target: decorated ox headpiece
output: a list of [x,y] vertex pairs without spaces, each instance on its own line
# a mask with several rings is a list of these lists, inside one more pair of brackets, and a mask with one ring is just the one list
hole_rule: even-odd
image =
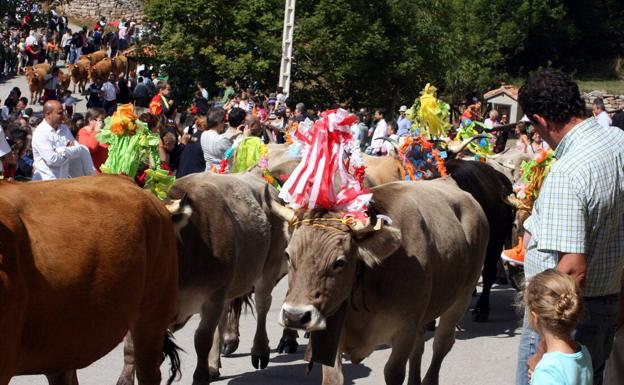
[[364,213],[372,195],[366,191],[363,186],[364,167],[357,151],[353,151],[350,156],[346,151],[350,146],[352,135],[349,127],[357,120],[354,115],[343,109],[323,111],[320,119],[311,124],[301,124],[295,134],[298,140],[304,143],[305,147],[303,158],[283,186],[279,196],[293,208],[321,209],[346,212],[360,219],[365,217]]

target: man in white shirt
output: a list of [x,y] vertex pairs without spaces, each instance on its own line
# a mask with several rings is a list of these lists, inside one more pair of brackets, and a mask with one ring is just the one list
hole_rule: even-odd
[[606,111],[606,106],[605,108],[604,102],[602,98],[596,98],[593,104],[593,108],[592,112],[597,121],[601,126],[605,128],[609,128],[612,123],[611,119]]
[[378,121],[374,130],[370,149],[370,153],[374,155],[381,155],[385,152],[384,141],[385,140],[381,138],[387,137],[388,133],[388,125],[385,119],[385,110],[381,109],[377,109],[375,113],[375,119]]
[[103,107],[105,108],[107,115],[112,115],[116,110],[117,105],[116,100],[119,90],[116,80],[116,75],[111,73],[107,81],[102,86],[100,91],[102,95],[103,103]]
[[54,100],[50,100],[45,103],[43,107],[44,119],[35,130],[32,137],[32,148],[34,160],[32,180],[46,180],[70,178],[70,163],[72,159],[80,159],[83,149],[77,142],[66,125],[62,124],[64,115],[64,110],[60,102]]

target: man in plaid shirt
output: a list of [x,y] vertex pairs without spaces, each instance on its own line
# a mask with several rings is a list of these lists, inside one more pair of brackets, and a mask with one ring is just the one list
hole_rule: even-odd
[[[594,372],[594,385],[602,385],[605,362],[610,353],[615,332],[622,273],[624,266],[624,131],[601,127],[594,117],[586,118],[585,108],[577,84],[561,72],[544,70],[530,76],[519,91],[519,103],[539,134],[555,151],[556,162],[545,179],[531,216],[524,225],[531,237],[525,257],[525,274],[527,279],[549,268],[555,268],[572,276],[583,290],[584,306],[582,318],[576,330],[575,339],[587,347],[591,355]],[[526,313],[520,345],[516,385],[529,384],[528,371],[533,369],[544,352],[544,346],[539,341],[539,335],[529,328]]]

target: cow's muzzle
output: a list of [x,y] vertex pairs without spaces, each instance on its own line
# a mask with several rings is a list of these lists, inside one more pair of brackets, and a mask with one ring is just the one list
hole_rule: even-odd
[[284,303],[281,309],[279,319],[279,324],[286,328],[304,330],[309,332],[313,331],[324,330],[326,327],[326,321],[324,316],[322,316],[318,309],[314,305],[293,306],[287,303]]

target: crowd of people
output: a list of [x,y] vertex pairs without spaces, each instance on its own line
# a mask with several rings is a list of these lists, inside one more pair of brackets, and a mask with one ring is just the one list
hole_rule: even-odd
[[105,48],[111,57],[133,45],[140,37],[142,33],[141,26],[134,20],[107,21],[103,16],[92,26],[83,26],[74,30],[70,26],[69,20],[62,10],[57,12],[54,8],[48,12],[43,12],[37,1],[21,3],[20,8],[16,10],[16,20],[5,21],[6,27],[0,41],[0,77],[22,74],[25,67],[35,65],[39,63],[48,63],[54,67],[60,59],[66,64],[74,64],[81,55],[85,55]]
[[[624,129],[624,110],[609,116],[601,99],[594,100],[593,118],[588,118],[576,84],[560,73],[545,71],[532,76],[520,91],[519,99],[526,116],[515,125],[516,150],[532,157],[553,148],[558,160],[544,184],[525,228],[527,233],[525,270],[529,283],[524,293],[525,315],[518,359],[517,384],[602,384],[604,370],[616,329],[622,267],[623,228],[624,134],[612,126]],[[290,101],[281,89],[267,92],[244,88],[224,79],[221,94],[211,98],[204,84],[197,82],[192,107],[183,110],[172,98],[170,84],[153,69],[146,68],[135,78],[127,79],[111,74],[103,83],[95,82],[87,88],[87,113],[76,112],[76,100],[70,93],[44,101],[42,117],[36,117],[19,88],[12,89],[5,99],[0,114],[3,133],[0,137],[0,153],[4,179],[20,181],[57,179],[97,174],[107,158],[107,146],[98,141],[97,135],[120,104],[133,103],[140,120],[160,136],[159,155],[161,167],[177,177],[204,171],[219,171],[230,150],[244,141],[256,143],[291,143],[298,126],[307,119],[317,120],[323,109]],[[27,65],[46,60],[54,65],[57,59],[71,63],[83,53],[107,44],[111,54],[131,44],[136,32],[134,23],[123,20],[113,34],[105,34],[106,20],[100,19],[93,31],[71,32],[63,15],[52,14],[45,33],[15,31],[3,48],[5,53],[15,50],[15,64],[4,55],[3,72],[18,71]],[[394,155],[395,147],[392,142],[413,134],[406,105],[395,111],[359,109],[351,129],[354,145],[368,154],[377,156]],[[508,116],[492,109],[483,120],[481,102],[476,98],[465,109],[462,118],[481,122],[496,138],[495,152],[503,152],[509,137]]]

